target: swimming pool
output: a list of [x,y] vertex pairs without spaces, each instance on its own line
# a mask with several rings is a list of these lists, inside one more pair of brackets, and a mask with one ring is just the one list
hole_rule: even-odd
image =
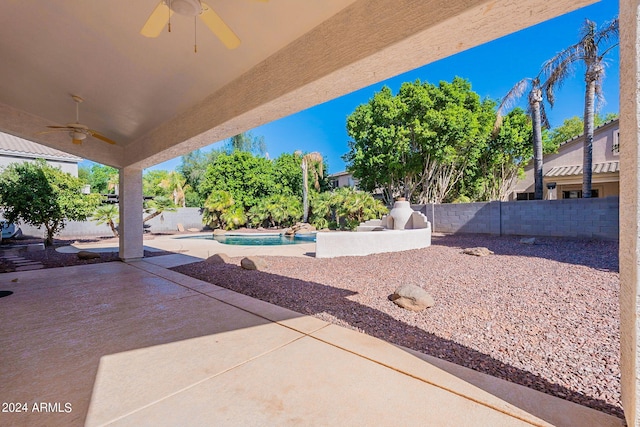
[[205,235],[189,237],[183,237],[185,238],[198,239],[215,240],[223,244],[232,245],[261,246],[270,246],[311,243],[315,243],[315,234],[299,235],[292,237],[274,233],[238,234],[229,233],[224,235]]

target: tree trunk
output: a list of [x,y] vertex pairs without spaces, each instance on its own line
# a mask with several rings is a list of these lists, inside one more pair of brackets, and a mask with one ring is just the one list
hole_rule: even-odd
[[46,232],[47,233],[45,241],[45,246],[52,246],[53,244],[53,234],[54,236],[53,228],[51,227],[47,224],[45,224]]
[[308,168],[306,159],[303,158],[301,165],[303,176],[303,221],[305,224],[308,220],[309,203],[308,202]]
[[117,231],[114,223],[113,220],[109,219],[108,221],[108,225],[109,225],[115,237],[119,237],[118,231]]
[[534,180],[535,184],[534,193],[534,198],[537,200],[543,200],[543,161],[542,138],[542,123],[540,105],[542,101],[542,94],[540,89],[535,89],[530,93],[529,98],[530,107],[532,119],[533,133],[534,168]]
[[150,220],[154,218],[162,213],[162,211],[156,211],[147,216],[143,219],[143,223],[145,223]]
[[583,173],[582,198],[591,198],[592,186],[592,149],[594,133],[594,126],[595,94],[596,80],[591,76],[592,72],[588,72],[586,79],[585,105],[584,116],[584,136],[583,159]]

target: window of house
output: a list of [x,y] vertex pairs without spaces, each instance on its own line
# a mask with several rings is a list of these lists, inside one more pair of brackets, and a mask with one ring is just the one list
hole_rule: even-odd
[[[563,191],[563,199],[567,199],[582,198],[582,191],[580,190],[570,190],[568,191]],[[591,193],[591,197],[594,198],[598,198],[599,194],[598,189],[592,189]]]
[[535,198],[535,193],[533,192],[523,192],[521,193],[517,193],[516,195],[516,199],[517,201],[524,200],[534,200]]
[[613,134],[612,151],[613,155],[619,155],[619,130],[615,130]]

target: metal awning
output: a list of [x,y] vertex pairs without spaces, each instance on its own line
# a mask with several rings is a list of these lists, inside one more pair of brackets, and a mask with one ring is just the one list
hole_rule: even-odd
[[[575,165],[573,166],[557,166],[552,168],[544,174],[547,177],[556,177],[571,176],[582,175],[583,171],[583,165]],[[592,173],[595,174],[614,173],[619,172],[619,161],[612,161],[592,164]]]

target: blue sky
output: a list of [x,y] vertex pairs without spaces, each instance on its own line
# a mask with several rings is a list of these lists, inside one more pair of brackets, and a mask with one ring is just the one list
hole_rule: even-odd
[[[389,86],[395,93],[403,82],[419,80],[429,82],[450,81],[457,75],[470,81],[473,88],[480,96],[500,100],[514,84],[523,78],[536,76],[542,64],[556,53],[578,41],[580,28],[587,17],[599,25],[616,17],[618,13],[618,0],[604,0],[594,5],[590,6],[430,64],[309,109],[251,130],[253,136],[264,136],[270,158],[275,158],[284,152],[305,151],[319,151],[327,159],[330,173],[340,172],[346,168],[341,158],[348,150],[348,136],[346,132],[346,119],[358,105],[366,102],[384,85]],[[555,108],[546,110],[552,127],[562,124],[563,120],[576,115],[582,117],[584,105],[584,86],[583,69],[578,67],[575,74],[556,93]],[[606,104],[600,109],[600,113],[619,112],[619,52],[617,48],[608,54],[608,66],[603,87]],[[174,170],[180,163],[180,157],[149,168],[155,169]],[[221,147],[223,143],[219,142],[203,150]],[[521,105],[525,107],[524,96]]]

